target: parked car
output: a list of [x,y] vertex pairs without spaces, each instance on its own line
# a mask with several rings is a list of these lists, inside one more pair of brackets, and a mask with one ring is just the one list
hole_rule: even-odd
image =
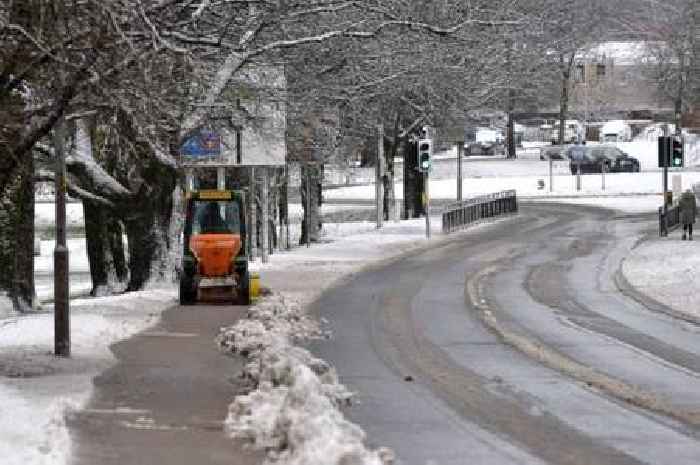
[[612,172],[640,172],[640,163],[638,159],[629,155],[615,146],[606,146],[606,156],[614,160],[614,163],[611,168]]
[[567,158],[565,152],[569,146],[565,145],[548,145],[540,148],[540,160],[550,160],[548,159],[557,160],[564,160]]
[[566,151],[567,158],[570,158],[570,169],[572,174],[576,174],[579,165],[581,174],[590,173],[601,173],[604,166],[607,172],[640,172],[640,166],[639,160],[626,154],[615,146],[605,145],[600,145],[596,146],[572,146]]
[[505,154],[505,138],[501,130],[485,127],[478,127],[466,131],[465,136],[465,156],[480,155],[501,155]]

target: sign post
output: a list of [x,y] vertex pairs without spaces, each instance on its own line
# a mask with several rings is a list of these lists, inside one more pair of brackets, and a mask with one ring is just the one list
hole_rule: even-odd
[[425,212],[426,226],[426,238],[431,238],[430,215],[429,175],[431,167],[433,147],[433,141],[430,137],[429,127],[424,128],[424,129],[424,137],[418,140],[418,169],[424,176],[424,182],[423,203]]
[[602,183],[601,187],[604,192],[605,189],[605,175],[607,167],[607,165],[605,161],[602,161],[601,172],[601,183]]
[[457,187],[457,200],[461,202],[463,198],[462,189],[462,160],[464,148],[464,141],[460,141],[458,147],[457,154],[458,160],[458,164]]
[[670,159],[671,138],[668,136],[660,136],[658,139],[658,166],[662,168],[662,213],[663,217],[662,234],[665,237],[668,233],[667,228],[668,198],[668,167]]
[[377,149],[376,172],[375,190],[376,202],[376,228],[378,229],[382,227],[384,214],[383,208],[384,204],[383,203],[384,191],[383,187],[384,163],[384,147],[383,143],[384,135],[384,129],[381,123],[378,127],[378,144]]

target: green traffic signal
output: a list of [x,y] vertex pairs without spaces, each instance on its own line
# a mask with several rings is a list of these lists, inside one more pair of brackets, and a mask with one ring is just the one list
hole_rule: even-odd
[[673,137],[671,140],[671,162],[672,166],[677,167],[683,167],[683,162],[684,148],[683,139],[679,137]]

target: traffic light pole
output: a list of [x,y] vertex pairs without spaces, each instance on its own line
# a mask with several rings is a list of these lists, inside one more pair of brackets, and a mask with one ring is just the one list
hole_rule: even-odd
[[426,171],[424,177],[424,194],[425,210],[426,238],[430,239],[431,235],[430,212],[430,206],[429,183],[429,171]]
[[379,229],[383,226],[384,211],[383,210],[384,202],[383,204],[384,196],[383,182],[384,168],[384,144],[383,146],[384,130],[383,125],[379,124],[378,127],[378,144],[377,149],[376,172],[375,190],[376,204],[376,228]]
[[457,153],[458,157],[458,163],[457,186],[457,200],[461,202],[463,198],[462,191],[462,159],[464,147],[464,141],[459,142]]
[[668,236],[668,230],[667,226],[668,222],[667,218],[668,210],[668,200],[667,202],[668,194],[667,196],[668,188],[668,167],[664,165],[663,170],[662,190],[663,194],[663,210],[664,224],[663,226],[664,236]]

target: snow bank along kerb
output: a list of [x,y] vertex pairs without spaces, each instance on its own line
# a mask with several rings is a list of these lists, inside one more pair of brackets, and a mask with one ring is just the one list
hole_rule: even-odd
[[255,448],[266,451],[266,464],[314,465],[352,464],[363,465],[383,465],[393,463],[393,453],[387,449],[370,450],[364,446],[365,433],[357,426],[344,418],[341,408],[350,404],[351,393],[339,382],[334,368],[305,349],[294,345],[302,341],[328,337],[316,321],[303,314],[298,304],[276,295],[264,299],[250,308],[246,317],[231,327],[223,328],[216,342],[224,352],[245,356],[248,362],[242,375],[251,382],[253,389],[249,394],[237,396],[230,406],[225,425],[226,432],[233,438],[243,439]]

